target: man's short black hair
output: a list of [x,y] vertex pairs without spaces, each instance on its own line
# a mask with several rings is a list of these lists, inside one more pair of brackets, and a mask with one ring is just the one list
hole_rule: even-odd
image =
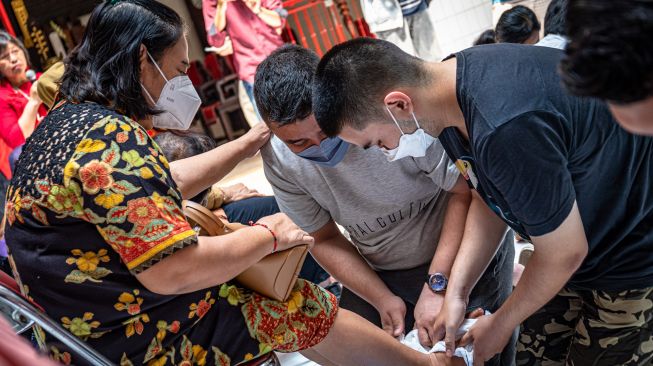
[[565,21],[568,2],[567,0],[552,0],[549,5],[546,12],[544,20],[544,36],[551,34],[565,36],[566,34]]
[[496,26],[496,41],[502,43],[523,43],[530,38],[535,31],[539,31],[541,27],[536,15],[532,10],[525,6],[517,5],[501,14]]
[[315,70],[320,59],[314,52],[296,45],[284,45],[272,53],[258,66],[255,77],[254,94],[257,106],[262,119],[267,123],[273,122],[282,125],[290,124],[310,116],[312,109],[311,85]]
[[579,95],[597,97],[620,103],[628,103],[642,100],[653,94],[653,0],[623,0],[619,1],[601,0],[577,0],[569,2],[566,21],[570,42],[566,50],[567,57],[561,62],[562,78],[569,91]]
[[322,130],[327,136],[332,137],[339,134],[345,124],[362,131],[371,120],[385,118],[391,121],[384,108],[384,97],[388,92],[400,88],[420,86],[428,82],[422,60],[407,54],[391,43],[383,40],[367,38],[358,38],[336,46],[324,55],[318,66],[313,85],[313,106],[314,114]]

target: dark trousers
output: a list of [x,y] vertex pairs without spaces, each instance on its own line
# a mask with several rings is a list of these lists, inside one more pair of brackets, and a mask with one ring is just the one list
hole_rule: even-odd
[[[393,293],[404,300],[406,306],[405,327],[406,333],[410,331],[413,327],[415,322],[414,315],[415,306],[424,285],[428,273],[429,263],[413,269],[392,271],[376,271],[377,274],[390,290]],[[381,322],[380,315],[374,307],[345,287],[343,287],[341,298],[339,304],[340,307],[354,312],[381,328]]]
[[[229,221],[241,223],[246,225],[251,221],[255,222],[263,217],[275,214],[281,212],[273,196],[267,196],[265,197],[256,197],[242,200],[226,204],[222,207]],[[319,283],[327,279],[329,275],[315,260],[309,253],[300,272],[299,277],[315,283]]]
[[[468,312],[478,308],[482,308],[494,312],[500,307],[510,294],[512,290],[512,277],[514,253],[514,238],[512,232],[509,232],[496,255],[470,295],[470,300]],[[428,273],[429,264],[412,269],[392,271],[376,271],[379,277],[393,293],[404,300],[407,310],[405,318],[405,325],[406,333],[414,328],[414,310]],[[374,307],[346,288],[343,288],[339,306],[343,308],[354,312],[381,328],[380,315]],[[486,363],[486,365],[497,365],[510,366],[515,364],[515,345],[517,334],[517,329],[503,352]]]

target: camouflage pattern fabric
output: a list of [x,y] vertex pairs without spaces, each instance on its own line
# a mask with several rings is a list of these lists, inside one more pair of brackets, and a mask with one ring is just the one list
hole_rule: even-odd
[[563,289],[551,301],[522,324],[517,346],[517,366],[534,365],[570,365],[574,366],[597,365],[653,365],[653,337],[651,328],[653,324],[653,286],[651,288],[613,292]]

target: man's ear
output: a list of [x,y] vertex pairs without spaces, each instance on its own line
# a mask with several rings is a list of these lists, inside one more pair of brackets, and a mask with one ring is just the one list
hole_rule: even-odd
[[384,103],[389,110],[400,119],[405,119],[413,113],[414,106],[410,97],[404,93],[399,91],[392,91],[386,95],[384,99]]

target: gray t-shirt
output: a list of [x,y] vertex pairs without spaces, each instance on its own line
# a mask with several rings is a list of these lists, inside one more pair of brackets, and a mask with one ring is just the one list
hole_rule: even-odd
[[313,232],[323,227],[331,218],[349,232],[353,244],[373,268],[379,270],[394,270],[409,269],[428,263],[432,260],[439,238],[450,190],[456,183],[459,173],[437,140],[428,150],[424,158],[406,158],[390,163],[378,148],[365,149],[351,145],[344,159],[334,167],[324,167],[297,156],[280,140],[275,137],[262,149],[265,174],[272,186],[280,209],[305,231]]

